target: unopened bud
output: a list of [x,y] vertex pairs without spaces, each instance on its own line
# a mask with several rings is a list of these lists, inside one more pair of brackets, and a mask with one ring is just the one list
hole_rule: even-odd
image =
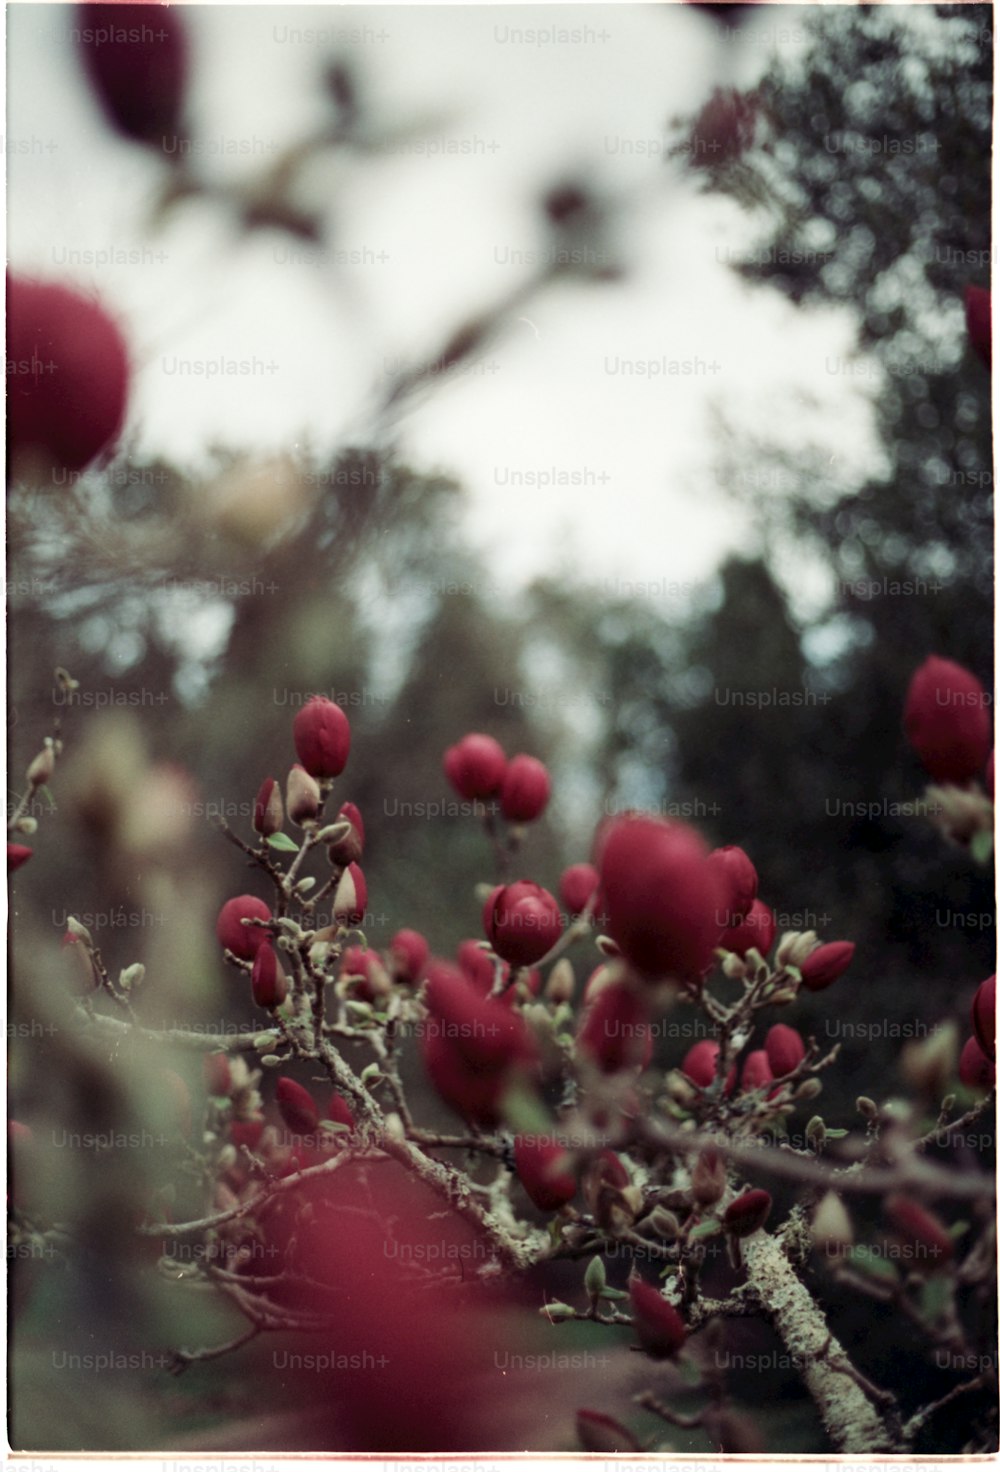
[[572,998],[575,988],[575,976],[572,964],[567,958],[560,958],[553,967],[546,983],[545,994],[548,1000],[556,1004],[568,1003]]
[[812,1116],[805,1128],[805,1134],[806,1138],[814,1148],[818,1148],[825,1142],[827,1133],[825,1124],[821,1116]]
[[27,836],[33,835],[37,832],[38,824],[37,819],[29,815],[24,815],[18,821],[16,825],[17,831]]
[[873,1122],[878,1118],[879,1112],[878,1107],[875,1102],[867,1096],[859,1096],[856,1100],[856,1107],[858,1111],[866,1121]]
[[598,1299],[606,1286],[606,1272],[603,1260],[600,1256],[594,1256],[587,1267],[584,1280],[584,1288],[590,1298],[595,1301]]
[[137,962],[123,969],[119,977],[119,985],[123,991],[129,991],[140,986],[144,980],[146,969],[143,964]]
[[79,940],[83,941],[89,947],[93,947],[93,940],[90,931],[80,922],[73,916],[67,918],[67,928],[70,933]]
[[47,741],[45,747],[34,757],[27,770],[27,781],[33,787],[44,785],[51,779],[54,770],[55,760],[55,755],[50,741]]
[[225,1171],[230,1169],[237,1163],[238,1155],[236,1148],[233,1144],[227,1143],[220,1150],[218,1154],[217,1160],[219,1168]]
[[777,1006],[787,1005],[795,1001],[797,997],[797,989],[794,987],[782,987],[768,997],[769,1004]]
[[723,1216],[723,1225],[726,1232],[733,1236],[740,1238],[748,1237],[763,1227],[771,1210],[772,1198],[765,1189],[753,1189],[744,1193],[731,1202]]
[[794,1097],[797,1101],[804,1102],[810,1101],[818,1097],[822,1092],[822,1083],[820,1079],[814,1077],[804,1080],[795,1091]]
[[253,817],[253,828],[264,838],[272,836],[281,829],[284,819],[284,811],[279,784],[274,778],[266,778],[259,789],[255,802]]
[[909,1084],[931,1102],[937,1102],[956,1075],[959,1051],[959,1036],[957,1024],[950,1018],[924,1038],[910,1041],[904,1045],[901,1058],[901,1071]]
[[707,1206],[715,1204],[725,1192],[727,1176],[725,1161],[717,1150],[709,1148],[699,1154],[691,1174],[691,1193],[694,1200],[698,1205]]
[[778,969],[791,965],[799,968],[807,957],[819,944],[819,938],[815,931],[810,930],[805,932],[788,932],[781,937],[775,953],[775,964]]
[[853,1244],[854,1234],[850,1218],[841,1198],[833,1191],[828,1191],[817,1206],[810,1228],[812,1240],[816,1247],[827,1252],[845,1250]]
[[722,963],[722,971],[727,978],[735,980],[743,979],[746,975],[748,968],[742,957],[734,952],[727,952]]
[[318,783],[301,765],[296,764],[290,770],[286,785],[286,808],[289,819],[298,826],[302,826],[316,818],[320,807],[321,796]]
[[349,835],[352,825],[347,821],[337,821],[322,828],[316,835],[317,842],[324,843],[338,843]]

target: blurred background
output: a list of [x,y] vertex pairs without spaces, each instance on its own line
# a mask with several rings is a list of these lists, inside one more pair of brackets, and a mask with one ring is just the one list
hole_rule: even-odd
[[[926,781],[900,730],[907,682],[929,652],[959,661],[992,688],[992,477],[989,373],[967,341],[962,294],[990,280],[991,6],[197,7],[178,9],[191,46],[183,127],[158,150],[110,129],[81,67],[72,6],[14,6],[9,14],[8,244],[11,272],[74,285],[99,298],[127,335],[135,371],[126,433],[111,462],[53,485],[14,481],[9,498],[10,792],[57,716],[66,746],[28,866],[13,883],[12,1113],[34,1125],[40,1216],[84,1216],[75,1264],[17,1263],[26,1303],[14,1343],[15,1446],[165,1445],[247,1413],[246,1389],[226,1360],[170,1385],[178,1404],[151,1393],[117,1412],[81,1378],[61,1429],[46,1422],[54,1332],[129,1346],[214,1336],[166,1291],[150,1291],[120,1222],[178,1172],[172,1149],[87,1151],[58,1145],[59,1130],[163,1126],[164,1098],[147,1087],[152,1064],[169,1064],[197,1088],[197,1060],[109,1048],[74,1036],[63,931],[71,913],[90,923],[110,969],[145,962],[141,1018],[152,1027],[254,1028],[254,1009],[219,960],[212,927],[219,904],[257,882],[211,826],[216,813],[245,834],[260,780],[286,775],[295,709],[316,690],[344,703],[354,732],[350,762],[335,791],[364,813],[372,946],[413,925],[443,954],[479,929],[473,882],[492,878],[490,847],[476,823],[448,808],[441,753],[469,729],[549,762],[555,798],[523,847],[523,873],[554,889],[562,866],[585,859],[600,817],[633,805],[691,819],[713,843],[745,846],[780,925],[858,943],[856,963],[834,992],[804,998],[794,1022],[843,1054],[826,1078],[826,1119],[847,1124],[857,1093],[902,1089],[902,1044],[965,1014],[994,950],[992,870],[944,844],[918,806]],[[751,121],[737,143],[702,112],[717,87],[744,93]],[[824,1444],[806,1409],[787,1449]],[[572,1448],[570,1415],[537,1434]],[[656,1064],[676,1065],[687,1044],[663,1040]],[[52,686],[57,664],[81,683],[71,697]]]

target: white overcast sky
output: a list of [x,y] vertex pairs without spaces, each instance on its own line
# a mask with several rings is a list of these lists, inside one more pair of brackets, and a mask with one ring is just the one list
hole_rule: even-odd
[[[540,190],[572,169],[625,200],[626,280],[613,285],[562,284],[489,347],[486,370],[441,388],[406,416],[402,447],[413,464],[456,474],[469,489],[468,536],[491,551],[491,572],[513,587],[546,570],[669,585],[703,578],[729,549],[752,539],[752,509],[737,513],[714,479],[713,411],[791,447],[820,446],[845,481],[873,459],[871,380],[830,373],[827,362],[852,352],[853,325],[847,315],[794,311],[771,291],[744,288],[724,260],[755,240],[753,221],[730,202],[700,197],[681,165],[623,150],[638,141],[655,150],[671,117],[698,108],[716,84],[752,85],[778,45],[795,44],[806,9],[768,6],[737,49],[698,13],[667,6],[384,7],[182,7],[195,49],[191,116],[206,147],[242,145],[251,155],[209,166],[247,177],[321,118],[318,76],[333,53],[353,57],[365,95],[390,123],[426,119],[427,137],[470,140],[471,157],[388,156],[316,170],[309,188],[328,202],[337,248],[388,257],[352,266],[289,258],[289,240],[269,231],[247,241],[211,207],[187,206],[157,235],[145,223],[163,166],[109,132],[88,93],[56,7],[15,5],[8,10],[8,253],[13,270],[77,281],[99,292],[123,318],[141,367],[130,420],[142,448],[195,462],[211,443],[266,450],[351,443],[366,422],[374,378],[396,360],[424,357],[462,320],[508,291],[518,272],[507,253],[544,246],[536,202]],[[718,371],[648,381],[607,371],[619,359],[717,361]],[[175,361],[222,357],[276,363],[275,370],[237,379],[180,378]],[[513,27],[583,29],[582,41],[519,44],[505,38]],[[360,27],[368,38],[354,46],[286,39],[294,30]],[[145,247],[158,254],[151,264],[92,265],[83,253]],[[513,486],[518,473],[579,472],[582,486]]]

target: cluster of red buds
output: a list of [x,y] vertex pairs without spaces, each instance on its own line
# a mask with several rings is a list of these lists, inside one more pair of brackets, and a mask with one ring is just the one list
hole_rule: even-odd
[[551,786],[548,770],[540,760],[527,754],[520,754],[508,759],[499,743],[493,737],[480,733],[469,733],[446,751],[443,764],[446,777],[459,796],[468,801],[496,800],[503,816],[508,822],[517,824],[530,823],[541,817],[549,801]]

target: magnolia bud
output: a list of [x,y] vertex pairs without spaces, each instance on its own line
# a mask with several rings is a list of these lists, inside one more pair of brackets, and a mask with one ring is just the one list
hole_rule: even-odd
[[320,808],[321,795],[318,783],[301,765],[295,764],[290,770],[286,784],[286,807],[289,819],[298,826],[302,826],[316,818]]
[[812,1077],[803,1081],[795,1090],[794,1097],[796,1101],[807,1102],[817,1098],[822,1092],[823,1086],[820,1079]]
[[255,800],[253,818],[253,828],[263,837],[269,837],[281,829],[284,819],[284,812],[280,789],[275,779],[268,776],[262,783]]
[[317,779],[338,777],[346,765],[350,748],[351,735],[349,722],[343,710],[326,697],[315,696],[298,712],[293,723],[293,738],[299,761],[307,774]]
[[127,992],[140,986],[144,980],[146,969],[143,964],[137,962],[123,969],[119,976],[119,984],[122,990]]
[[343,925],[356,926],[362,924],[367,907],[367,888],[363,872],[356,863],[351,863],[345,869],[337,886],[333,903],[333,914],[336,920]]
[[32,849],[24,845],[7,842],[7,865],[8,873],[13,873],[31,858],[33,853]]
[[981,1049],[988,1058],[995,1060],[996,1014],[996,978],[994,974],[979,985],[974,998],[972,1008],[972,1026]]
[[545,997],[554,1004],[558,1005],[570,1002],[573,996],[575,988],[575,977],[572,963],[565,957],[557,961],[550,973],[545,986]]
[[259,949],[254,959],[251,976],[253,997],[257,1005],[270,1010],[281,1005],[286,1000],[288,989],[287,981],[274,947],[266,941]]
[[813,1216],[810,1229],[812,1241],[817,1248],[828,1253],[838,1253],[850,1248],[854,1240],[853,1228],[847,1211],[840,1197],[833,1191],[828,1191],[820,1201]]
[[825,1142],[827,1134],[825,1123],[821,1117],[817,1115],[810,1118],[805,1128],[805,1134],[806,1138],[814,1149],[820,1148]]
[[739,1238],[748,1237],[762,1228],[770,1213],[772,1202],[770,1194],[764,1189],[752,1189],[739,1196],[727,1207],[723,1217],[723,1226],[728,1233]]
[[498,956],[516,966],[530,966],[541,959],[559,941],[563,928],[563,919],[557,902],[551,894],[532,881],[522,880],[497,888],[484,907],[483,918],[486,935]]
[[804,1059],[806,1052],[805,1044],[796,1030],[784,1024],[776,1024],[769,1029],[765,1042],[766,1053],[774,1076],[780,1078],[793,1072]]
[[574,1198],[577,1191],[577,1179],[572,1167],[572,1161],[565,1147],[550,1139],[536,1136],[518,1136],[515,1141],[514,1152],[515,1168],[523,1186],[534,1204],[542,1211],[554,1211]]
[[418,931],[411,929],[402,929],[395,934],[390,943],[388,961],[393,978],[410,986],[417,986],[423,977],[430,951],[426,938]]
[[295,1135],[311,1135],[316,1133],[319,1123],[319,1113],[315,1102],[308,1090],[291,1078],[283,1077],[278,1080],[276,1088],[276,1100],[283,1120],[289,1130]]
[[812,930],[804,932],[787,932],[782,936],[775,953],[775,964],[778,969],[788,966],[800,968],[811,952],[819,946],[818,934]]
[[901,1070],[908,1083],[932,1102],[939,1101],[954,1077],[958,1062],[959,1036],[957,1024],[949,1019],[924,1038],[907,1042],[902,1049]]
[[931,1273],[945,1266],[953,1258],[954,1242],[947,1228],[936,1215],[904,1196],[898,1194],[888,1197],[885,1203],[886,1215],[914,1258],[926,1272]]
[[268,938],[267,932],[260,926],[243,925],[243,919],[256,919],[270,921],[272,917],[268,906],[255,896],[241,895],[227,901],[222,907],[217,918],[216,934],[221,946],[243,960],[252,960],[261,946]]
[[93,939],[89,930],[73,916],[67,917],[67,930],[71,934],[78,940],[82,941],[89,947],[93,947]]
[[800,967],[803,984],[811,991],[823,990],[834,982],[850,965],[855,951],[855,943],[842,941],[824,944],[812,951]]
[[975,674],[954,662],[931,654],[913,675],[907,694],[904,717],[906,735],[928,773],[936,782],[963,785],[982,772],[992,747],[992,721],[989,697]]
[[26,836],[32,836],[37,832],[38,826],[38,820],[29,815],[24,815],[17,820],[16,829],[18,832]]
[[748,1055],[744,1063],[741,1079],[741,1086],[744,1091],[753,1091],[762,1089],[772,1082],[774,1076],[768,1058],[768,1054],[763,1050],[755,1050]]
[[678,1312],[662,1295],[657,1288],[636,1276],[629,1282],[629,1294],[633,1315],[633,1325],[642,1348],[651,1358],[660,1359],[674,1357],[683,1347],[686,1336],[685,1326]]
[[331,864],[338,867],[359,863],[364,851],[365,831],[362,816],[355,804],[346,801],[340,808],[337,826],[346,825],[339,834],[322,840],[329,843],[328,856]]
[[877,1120],[879,1112],[877,1104],[872,1099],[867,1096],[859,1096],[856,1101],[856,1107],[858,1111],[866,1121],[873,1122]]
[[27,770],[27,781],[33,788],[45,784],[51,779],[54,770],[55,758],[51,744],[46,744],[31,762]]
[[519,754],[512,758],[506,768],[500,790],[500,800],[503,816],[510,822],[521,823],[534,821],[542,814],[548,802],[551,791],[551,782],[547,769],[541,761],[529,755]]
[[725,1161],[718,1151],[710,1148],[700,1152],[691,1173],[691,1196],[699,1206],[711,1206],[720,1200],[726,1189],[727,1176]]
[[446,777],[459,796],[467,800],[483,799],[492,796],[500,789],[506,770],[506,758],[502,748],[492,737],[479,733],[469,733],[445,752],[443,765]]

